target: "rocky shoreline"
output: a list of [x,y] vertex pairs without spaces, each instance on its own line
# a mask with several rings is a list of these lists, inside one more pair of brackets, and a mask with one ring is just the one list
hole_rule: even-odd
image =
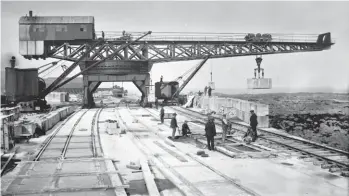
[[290,134],[309,140],[347,151],[349,151],[349,117],[348,113],[349,101],[349,94],[319,93],[276,93],[274,94],[252,94],[226,95],[224,96],[231,97],[267,104],[269,105],[269,121],[270,127],[283,130]]
[[285,130],[287,133],[330,146],[336,148],[347,151],[349,151],[349,129],[348,116],[340,114],[292,114],[288,115],[278,115],[270,116],[270,126],[279,129]]

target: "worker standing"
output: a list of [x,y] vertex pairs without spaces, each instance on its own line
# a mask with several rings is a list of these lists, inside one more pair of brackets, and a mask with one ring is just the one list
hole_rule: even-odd
[[163,76],[161,75],[160,79],[160,83],[164,82],[163,81]]
[[103,30],[102,33],[102,37],[104,40],[105,35]]
[[252,110],[250,111],[251,115],[250,120],[250,125],[252,129],[252,142],[254,142],[257,138],[257,132],[256,128],[258,124],[257,117],[255,113],[254,114],[254,110]]
[[187,135],[192,133],[191,132],[186,120],[185,120],[182,126],[182,136],[189,136]]
[[228,128],[228,122],[226,116],[226,114],[223,114],[222,123],[222,132],[223,130],[222,135],[222,142],[224,143],[225,141]]
[[206,97],[207,93],[207,88],[208,90],[207,86],[205,86],[204,90],[204,94]]
[[164,109],[162,105],[160,112],[160,117],[162,125],[164,122]]
[[155,98],[155,106],[157,110],[158,108],[158,100],[159,99]]
[[36,125],[35,131],[35,135],[40,136],[45,135],[45,131],[42,129],[41,128],[37,122],[36,124],[35,127]]
[[208,96],[211,97],[211,93],[212,89],[209,85],[208,90]]
[[214,122],[214,118],[210,116],[209,115],[209,119],[205,126],[205,135],[207,139],[207,145],[209,150],[214,150],[214,136],[216,136],[216,130]]
[[172,139],[175,139],[175,134],[176,130],[178,127],[176,117],[176,115],[178,114],[174,113],[172,118],[171,121],[172,135]]

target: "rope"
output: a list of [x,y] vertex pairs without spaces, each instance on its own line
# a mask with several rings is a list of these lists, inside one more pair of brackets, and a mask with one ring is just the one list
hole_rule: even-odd
[[[59,67],[57,63],[56,65],[57,66],[53,69],[49,71],[49,72],[42,76],[42,78],[43,78],[50,74],[55,70],[60,67],[61,67],[59,64]],[[51,69],[53,67],[52,65]]]

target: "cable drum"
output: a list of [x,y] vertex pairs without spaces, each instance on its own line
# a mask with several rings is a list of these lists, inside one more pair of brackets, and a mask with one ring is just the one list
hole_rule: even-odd
[[38,86],[39,92],[41,92],[46,88],[46,84],[44,80],[45,79],[43,79],[39,77],[38,78]]

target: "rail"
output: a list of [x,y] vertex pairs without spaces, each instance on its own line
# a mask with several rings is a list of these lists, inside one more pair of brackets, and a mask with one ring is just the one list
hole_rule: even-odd
[[[39,161],[40,159],[40,158],[49,145],[53,139],[62,128],[73,116],[81,111],[81,109],[78,109],[77,111],[72,114],[67,118],[65,119],[63,123],[59,125],[59,126],[53,133],[53,134],[44,141],[44,145],[43,146],[37,154],[35,158],[34,157],[34,161]],[[83,114],[84,116],[84,113]]]
[[[157,164],[154,165],[159,169],[166,168],[176,177],[181,181],[181,184],[183,184],[195,195],[207,195],[200,191],[197,186],[185,178],[182,174],[178,172],[169,165],[161,156],[157,156],[151,152],[152,150],[142,141],[134,135],[132,134],[134,144],[139,145],[140,150],[147,156],[151,157],[150,159],[153,163],[160,162],[163,166],[161,167]],[[229,182],[234,186],[238,188],[246,193],[246,195],[255,196],[260,196],[258,194],[248,188],[243,186],[235,181],[235,180],[213,168],[204,163],[198,159],[194,157],[189,154],[182,151],[173,145],[176,150],[177,155],[185,159],[184,155],[190,157],[193,161],[198,163],[210,170],[219,176],[223,178]],[[167,143],[166,139],[155,132],[153,128],[140,121],[138,121],[141,125],[145,127],[152,133],[160,139]],[[129,105],[127,107],[128,111],[132,118],[137,119],[135,115],[131,113]],[[169,178],[169,176],[165,175],[171,182],[173,178]],[[188,195],[182,189],[181,191],[184,195]],[[144,109],[147,111],[154,116],[150,110]],[[117,109],[118,116],[121,120],[121,117]],[[170,154],[170,152],[164,149],[162,149]]]
[[[294,150],[304,152],[314,157],[334,163],[341,166],[345,168],[349,167],[349,163],[348,163],[344,161],[340,161],[322,156],[312,152],[300,148],[281,141],[281,142],[275,139],[266,137],[264,136],[260,136],[260,138],[273,142],[279,144],[277,145],[285,146]],[[320,148],[325,149],[331,152],[335,152],[339,155],[346,156],[348,156],[348,152],[347,152],[329,147],[314,143],[301,140],[283,135],[260,129],[256,129],[259,131],[270,135],[273,136],[279,137],[285,140],[287,140],[286,139],[295,141],[301,143],[305,143],[309,145],[309,146],[313,146],[317,148]],[[171,107],[170,108],[178,112],[180,112],[186,115],[190,115],[188,112],[196,113],[203,116],[203,114],[194,111],[188,110],[183,108],[183,110],[177,108]],[[238,125],[245,127],[245,125]],[[221,125],[220,124],[219,121],[217,124]],[[237,123],[232,123],[235,124]]]
[[[250,33],[199,33],[177,32],[154,32],[141,40],[144,41],[228,41],[245,42],[245,36]],[[275,33],[273,34],[269,34],[273,37],[271,42],[299,42],[312,43],[316,43],[319,35],[317,34],[279,34]],[[104,31],[104,38],[111,41],[122,40],[129,38],[128,36],[124,37],[122,31]],[[130,34],[131,39],[140,35],[144,32],[126,32]],[[101,39],[102,35],[102,31],[96,31],[96,37]]]

